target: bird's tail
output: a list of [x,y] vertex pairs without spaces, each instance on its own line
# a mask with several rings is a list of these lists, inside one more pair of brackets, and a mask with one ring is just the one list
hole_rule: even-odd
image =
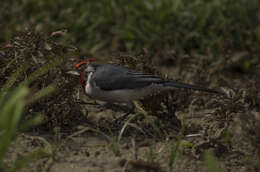
[[168,82],[164,83],[165,88],[166,87],[177,88],[183,88],[196,90],[201,91],[213,93],[217,93],[220,94],[222,93],[216,90],[211,89],[198,86],[188,84],[176,82]]

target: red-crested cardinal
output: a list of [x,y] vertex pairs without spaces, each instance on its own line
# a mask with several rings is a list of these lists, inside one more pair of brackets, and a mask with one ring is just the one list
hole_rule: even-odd
[[[99,65],[93,64],[89,64],[81,75],[80,81],[82,85],[83,90],[85,94],[94,99],[104,101],[108,103],[126,103],[128,106],[131,113],[135,107],[133,101],[140,99],[151,94],[164,91],[175,90],[179,88],[184,88],[196,90],[213,93],[221,93],[215,90],[198,86],[188,84],[164,80],[160,77],[135,71],[121,66],[109,64]],[[77,69],[80,65],[87,63],[95,61],[94,59],[88,59],[76,64]]]

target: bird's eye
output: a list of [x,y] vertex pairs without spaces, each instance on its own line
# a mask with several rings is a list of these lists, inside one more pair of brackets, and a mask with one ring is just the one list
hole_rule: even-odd
[[95,71],[94,67],[90,66],[88,66],[88,67],[85,71],[86,74],[88,74]]
[[89,74],[94,71],[92,70],[86,70],[85,73],[87,74]]

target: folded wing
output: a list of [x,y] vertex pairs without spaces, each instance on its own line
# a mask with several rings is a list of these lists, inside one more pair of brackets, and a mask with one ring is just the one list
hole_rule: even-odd
[[105,64],[107,65],[100,66],[96,72],[92,76],[96,83],[101,89],[106,90],[111,90],[130,89],[134,89],[143,88],[149,86],[154,83],[164,83],[165,81],[158,77],[151,75],[137,72],[130,69],[117,66],[109,64]]

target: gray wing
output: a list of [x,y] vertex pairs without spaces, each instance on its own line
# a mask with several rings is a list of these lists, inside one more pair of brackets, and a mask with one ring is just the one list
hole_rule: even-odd
[[158,77],[151,75],[137,72],[133,70],[119,66],[108,64],[104,64],[106,65],[99,66],[96,71],[93,75],[93,79],[100,88],[104,90],[109,90],[128,89],[143,88],[148,86],[154,83],[164,83],[165,81]]

